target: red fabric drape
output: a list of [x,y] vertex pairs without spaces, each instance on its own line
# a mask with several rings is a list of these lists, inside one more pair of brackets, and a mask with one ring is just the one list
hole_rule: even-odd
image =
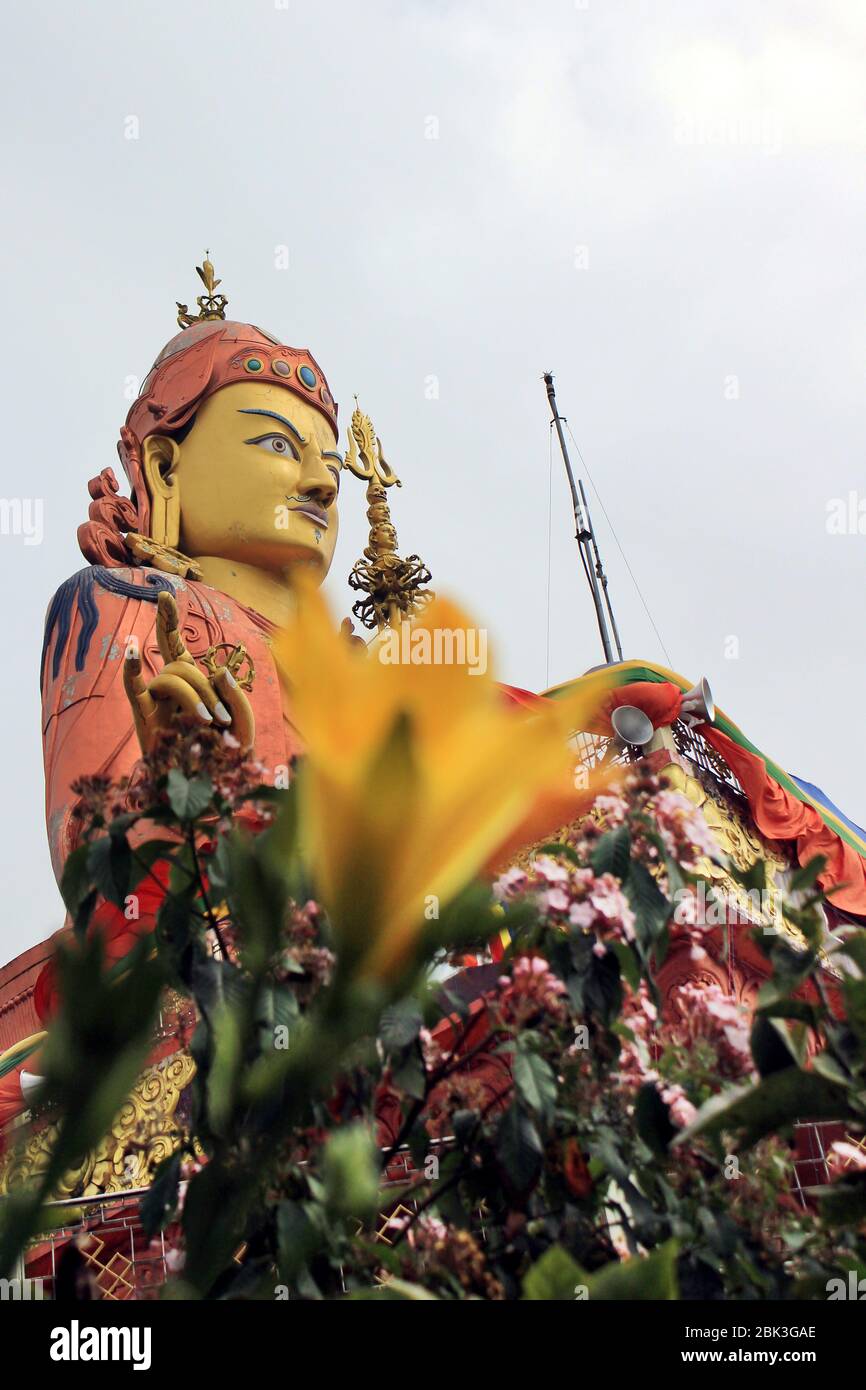
[[612,731],[610,717],[614,710],[624,705],[632,705],[642,710],[656,728],[672,724],[679,716],[682,704],[682,693],[673,683],[641,681],[621,686],[611,691],[604,697],[597,719],[593,722],[590,731],[610,735]]
[[710,725],[701,725],[701,733],[707,743],[716,749],[740,781],[758,830],[769,839],[795,841],[798,861],[803,866],[817,855],[824,855],[828,863],[818,880],[822,889],[831,895],[831,902],[845,911],[866,917],[866,861],[826,825],[817,811],[788,792],[769,774],[763,761],[758,755],[742,748],[720,730]]

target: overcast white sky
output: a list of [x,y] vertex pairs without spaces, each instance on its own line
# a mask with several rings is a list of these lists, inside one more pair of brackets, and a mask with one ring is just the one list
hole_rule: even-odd
[[[57,928],[63,917],[45,846],[37,680],[44,612],[55,588],[82,564],[74,533],[86,514],[87,480],[115,460],[128,377],[142,377],[174,328],[174,302],[195,297],[194,265],[209,246],[234,316],[257,323],[318,356],[347,421],[357,391],[405,485],[394,501],[402,550],[422,553],[436,580],[489,626],[503,680],[540,689],[600,660],[592,612],[575,554],[567,486],[554,455],[549,664],[547,650],[549,428],[541,371],[555,370],[559,396],[676,670],[693,679],[708,674],[721,706],[769,756],[822,786],[853,819],[866,822],[863,751],[865,533],[828,534],[828,503],[853,491],[864,506],[866,12],[860,0],[577,0],[368,1],[234,0],[36,4],[5,10],[1,95],[4,204],[2,496],[44,499],[44,543],[0,535],[5,680],[0,693],[5,778],[0,963]],[[598,505],[590,493],[627,656],[665,660]],[[345,479],[342,534],[329,590],[341,615],[351,603],[344,578],[364,543],[362,484]]]

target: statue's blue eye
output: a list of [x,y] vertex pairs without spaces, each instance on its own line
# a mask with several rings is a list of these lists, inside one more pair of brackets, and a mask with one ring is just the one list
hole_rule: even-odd
[[299,456],[291,440],[286,436],[280,433],[272,433],[245,441],[248,445],[255,445],[275,454],[286,455],[298,460]]

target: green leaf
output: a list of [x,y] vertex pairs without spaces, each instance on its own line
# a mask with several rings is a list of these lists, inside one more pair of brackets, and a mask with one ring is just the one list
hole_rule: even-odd
[[637,860],[632,860],[624,887],[627,898],[636,918],[636,933],[638,940],[647,950],[651,949],[671,915],[672,907],[645,865]]
[[806,1024],[812,1028],[817,1028],[820,1021],[820,1014],[816,1005],[800,1000],[794,999],[784,995],[780,997],[775,990],[764,985],[759,991],[757,1007],[755,1013],[770,1018],[795,1020]]
[[465,947],[469,949],[485,944],[504,927],[509,927],[513,939],[526,923],[534,920],[536,914],[533,905],[518,902],[508,906],[504,918],[493,901],[489,885],[472,881],[451,901],[441,905],[438,919],[425,920],[423,924],[423,940],[429,956],[439,947],[452,951]]
[[861,928],[848,930],[834,953],[848,957],[856,963],[862,974],[866,976],[866,935]]
[[584,1009],[598,1018],[608,1027],[615,1021],[620,1012],[622,1004],[622,989],[618,956],[609,948],[603,956],[591,955],[588,973],[583,985],[583,1003]]
[[259,999],[258,1022],[265,1035],[263,1042],[272,1047],[274,1042],[276,1028],[285,1028],[290,1032],[300,1016],[300,1009],[296,996],[290,986],[284,984],[263,986]]
[[826,866],[827,862],[826,856],[820,854],[811,858],[805,865],[801,867],[792,875],[788,889],[789,893],[804,892],[814,888],[817,884],[817,879]]
[[243,1041],[241,1033],[241,1021],[237,1011],[222,1003],[213,1014],[211,1037],[213,1046],[211,1065],[206,1084],[206,1092],[208,1107],[207,1117],[210,1130],[214,1134],[222,1136],[227,1134],[237,1093],[243,1057]]
[[856,979],[852,974],[846,974],[843,978],[842,987],[845,1003],[844,1011],[846,1021],[856,1033],[862,1042],[866,1037],[866,979]]
[[635,1122],[639,1135],[653,1152],[658,1155],[665,1154],[677,1131],[670,1119],[668,1107],[662,1099],[655,1085],[651,1081],[642,1085],[638,1093],[635,1108]]
[[173,855],[173,846],[170,841],[156,839],[137,846],[132,851],[132,861],[129,872],[129,890],[132,891],[143,878],[149,876],[149,872],[156,863],[163,861],[171,862]]
[[641,976],[640,963],[630,945],[624,941],[614,940],[609,943],[610,948],[614,953],[619,963],[621,975],[625,978],[629,986],[634,992],[638,992]]
[[364,1125],[356,1123],[332,1133],[324,1150],[322,1168],[327,1206],[337,1215],[362,1220],[375,1214],[377,1207],[379,1184],[378,1151],[371,1131]]
[[109,835],[94,841],[89,845],[88,869],[94,883],[102,896],[122,909],[128,896],[132,856],[126,838]]
[[522,1288],[524,1299],[530,1301],[575,1301],[579,1286],[586,1284],[586,1276],[581,1268],[561,1245],[553,1245],[537,1260],[524,1277]]
[[534,851],[534,856],[545,855],[554,858],[563,858],[577,867],[582,867],[582,862],[580,857],[572,846],[561,842],[555,841],[542,844]]
[[386,1051],[390,1051],[406,1047],[415,1041],[423,1025],[423,1014],[416,999],[408,998],[388,1007],[382,1013],[379,1028],[379,1037]]
[[407,1095],[418,1100],[423,1099],[426,1093],[426,1076],[419,1048],[411,1044],[392,1064],[391,1072],[395,1085]]
[[465,1150],[473,1140],[478,1124],[478,1111],[470,1109],[459,1109],[453,1113],[452,1122],[455,1139],[458,1147]]
[[540,1172],[543,1156],[543,1146],[537,1130],[531,1119],[519,1105],[513,1104],[500,1120],[496,1135],[496,1152],[508,1178],[517,1191],[523,1192],[532,1187],[536,1181]]
[[179,820],[184,823],[194,821],[211,803],[214,793],[213,785],[208,775],[200,774],[189,780],[179,768],[171,768],[168,774],[167,783],[168,798],[172,809]]
[[646,1258],[635,1257],[625,1261],[616,1261],[589,1275],[560,1245],[551,1246],[529,1271],[523,1282],[523,1298],[532,1301],[639,1301],[675,1300],[679,1296],[676,1269],[678,1249],[677,1242],[670,1240]]
[[528,1109],[538,1115],[544,1125],[548,1125],[552,1117],[557,1093],[556,1078],[548,1062],[529,1046],[524,1038],[520,1036],[513,1062],[513,1078],[518,1095]]
[[849,1078],[844,1069],[832,1054],[822,1051],[814,1056],[811,1064],[812,1070],[829,1080],[844,1086],[848,1084]]
[[141,1199],[139,1205],[139,1215],[145,1235],[150,1239],[165,1227],[176,1212],[182,1155],[179,1150],[166,1158],[159,1164],[152,1177],[148,1190]]
[[408,1146],[414,1167],[419,1171],[423,1170],[430,1145],[430,1136],[423,1121],[419,1120],[412,1128],[408,1138]]
[[262,972],[280,944],[288,893],[286,880],[271,857],[258,842],[250,840],[238,832],[232,832],[227,838],[227,850],[230,869],[229,899],[233,920],[240,931],[243,964],[254,974]]
[[801,1065],[805,1058],[804,1029],[800,1028],[799,1037],[784,1019],[759,1015],[755,1015],[750,1038],[751,1052],[760,1075],[766,1077],[790,1067]]
[[631,836],[628,825],[623,825],[602,835],[591,857],[591,865],[595,874],[599,876],[607,872],[624,882],[628,873],[630,864]]
[[317,1252],[320,1242],[320,1237],[303,1204],[297,1201],[284,1200],[279,1204],[277,1212],[278,1262],[281,1279],[290,1284],[295,1283],[301,1271]]
[[740,869],[731,859],[727,863],[728,871],[733,879],[749,891],[762,892],[766,890],[766,861],[759,857],[754,863],[744,870]]
[[741,1149],[750,1147],[765,1135],[791,1126],[796,1120],[849,1119],[856,1115],[851,1106],[847,1089],[813,1071],[806,1072],[797,1067],[789,1067],[762,1080],[757,1086],[747,1085],[726,1090],[705,1103],[692,1123],[678,1134],[674,1145],[685,1144],[698,1135],[728,1131],[741,1133]]
[[866,1173],[853,1174],[850,1179],[836,1180],[829,1191],[824,1191],[820,1201],[821,1213],[824,1220],[834,1225],[857,1227],[866,1217]]
[[589,1301],[608,1300],[639,1301],[676,1300],[679,1296],[676,1266],[678,1251],[677,1241],[669,1240],[646,1258],[635,1257],[623,1262],[615,1262],[584,1278],[583,1282],[587,1285]]
[[69,913],[74,917],[91,887],[92,877],[89,866],[89,844],[83,844],[73,851],[66,860],[60,884],[60,889],[63,901]]

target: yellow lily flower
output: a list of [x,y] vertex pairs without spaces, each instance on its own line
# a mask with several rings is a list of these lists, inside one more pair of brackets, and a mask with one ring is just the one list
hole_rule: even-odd
[[482,661],[468,659],[486,648],[486,637],[455,604],[438,597],[401,633],[385,631],[366,649],[351,644],[335,629],[319,591],[299,588],[297,614],[274,644],[274,657],[289,688],[294,720],[305,747],[302,786],[301,831],[317,894],[327,909],[343,951],[354,956],[364,977],[389,980],[410,960],[427,918],[437,915],[471,879],[506,851],[550,832],[588,807],[599,787],[576,787],[574,756],[567,748],[568,733],[585,727],[604,691],[526,711],[509,703]]

